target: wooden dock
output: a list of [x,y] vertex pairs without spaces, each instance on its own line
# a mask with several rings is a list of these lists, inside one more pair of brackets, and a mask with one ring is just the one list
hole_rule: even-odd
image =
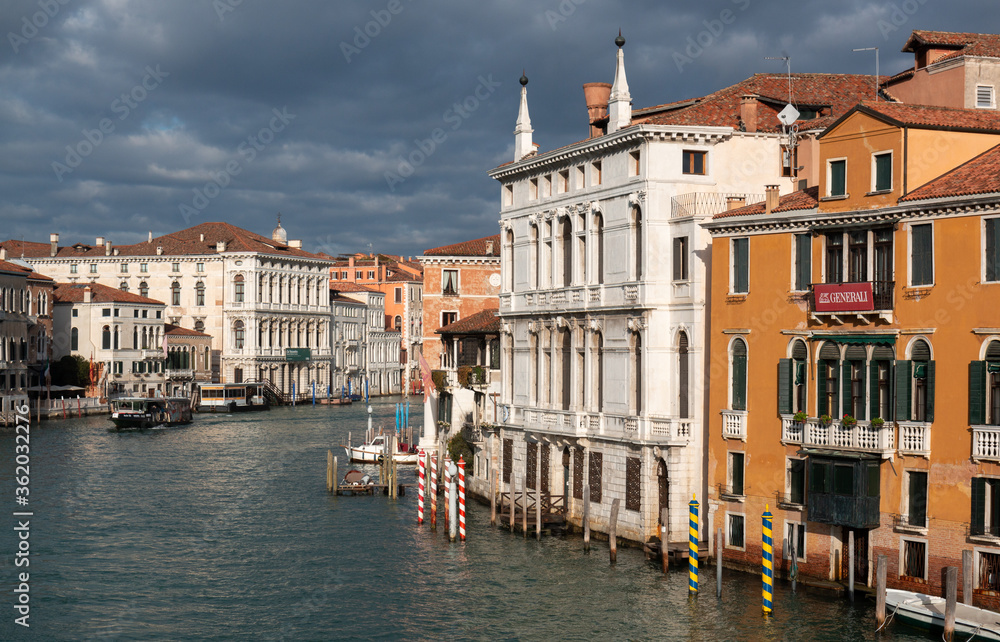
[[[668,561],[672,564],[685,564],[689,554],[689,542],[685,541],[681,542],[670,542],[667,547]],[[643,550],[648,559],[661,559],[661,542],[657,541],[643,543]],[[698,556],[699,562],[704,562],[709,558],[708,541],[699,541],[698,548]]]
[[[339,484],[332,493],[339,496],[377,495],[378,494],[389,495],[390,486],[387,484],[374,483],[372,484]],[[407,486],[415,486],[411,484],[398,484],[397,488],[398,496],[404,496]]]
[[[542,534],[555,535],[563,534],[567,528],[564,497],[539,492],[528,488],[526,493],[522,491],[513,493],[514,510],[513,527],[510,514],[511,492],[498,493],[500,501],[498,507],[497,522],[500,527],[509,529],[513,532],[521,532],[527,535],[536,533],[540,530]],[[541,520],[541,529],[537,528],[539,519]]]

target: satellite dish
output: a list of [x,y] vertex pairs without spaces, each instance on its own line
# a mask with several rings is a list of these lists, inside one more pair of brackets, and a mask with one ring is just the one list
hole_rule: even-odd
[[787,126],[791,126],[800,116],[800,112],[789,103],[777,116],[777,117],[781,123]]

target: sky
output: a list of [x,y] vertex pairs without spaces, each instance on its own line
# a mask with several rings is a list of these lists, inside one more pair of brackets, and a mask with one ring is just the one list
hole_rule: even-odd
[[875,52],[851,52],[854,48],[879,47],[881,74],[893,74],[913,65],[912,55],[899,52],[912,30],[996,31],[996,0],[815,1],[505,0],[493,2],[428,0],[3,0],[0,10],[0,237],[46,242],[57,231],[64,246],[102,236],[121,246],[209,221],[224,221],[269,236],[279,212],[290,239],[302,239],[304,249],[334,255],[367,250],[415,257],[426,249],[498,233],[500,188],[486,172],[511,160],[522,70],[526,72],[534,141],[543,152],[586,138],[588,128],[582,83],[613,81],[618,28],[626,38],[625,61],[634,109],[704,95],[755,74],[785,72],[785,62],[765,58],[790,56],[792,72],[875,73]]

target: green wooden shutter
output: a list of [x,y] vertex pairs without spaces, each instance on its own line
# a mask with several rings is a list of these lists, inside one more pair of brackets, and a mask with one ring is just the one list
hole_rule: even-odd
[[987,361],[972,361],[969,365],[969,425],[984,425],[986,421],[986,399],[987,365]]
[[935,361],[931,360],[926,363],[926,401],[925,420],[928,422],[934,422],[935,379]]
[[911,362],[908,360],[897,360],[894,365],[895,385],[895,421],[909,421],[911,417],[911,399],[912,389]]
[[970,518],[971,534],[976,535],[985,533],[985,492],[986,478],[971,478],[971,503]]
[[846,165],[846,161],[830,161],[829,168],[831,172],[830,191],[830,196],[840,196],[846,194],[846,184],[845,179]]
[[860,388],[862,399],[862,409],[861,416],[856,418],[860,420],[870,418],[869,407],[869,403],[865,398],[866,376],[867,372],[865,367],[862,364],[859,369],[859,374],[861,381]]
[[[872,361],[869,366],[869,418],[880,417],[881,409],[879,402],[878,375],[878,362]],[[888,419],[884,417],[882,419]]]
[[1000,219],[987,219],[985,222],[985,245],[986,281],[996,281],[1000,280]]
[[795,236],[796,244],[796,280],[795,289],[801,291],[807,290],[811,282],[811,236],[808,234],[799,234]]
[[778,368],[778,414],[790,414],[792,411],[792,366],[793,364],[791,359],[779,359]]
[[733,355],[733,410],[746,410],[746,379],[747,359],[746,355]]
[[933,281],[933,240],[931,224],[912,225],[911,240],[912,245],[911,262],[911,285],[930,285]]
[[733,240],[734,258],[734,285],[733,289],[734,293],[748,293],[748,250],[749,238],[738,238]]
[[883,154],[875,157],[876,163],[876,177],[875,190],[881,190],[891,189],[892,184],[892,158],[891,154]]
[[817,369],[817,396],[817,417],[826,414],[830,414],[827,407],[826,388],[826,367],[825,362],[819,361]]
[[836,418],[841,417],[845,414],[849,414],[853,415],[853,408],[850,407],[851,397],[851,363],[845,360],[841,362],[841,366],[840,370],[842,379],[840,388],[843,392],[840,402],[840,414],[830,413]]

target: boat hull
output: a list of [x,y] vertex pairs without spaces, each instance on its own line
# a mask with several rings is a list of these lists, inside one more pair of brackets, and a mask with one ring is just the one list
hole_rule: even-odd
[[[894,617],[912,626],[936,632],[943,631],[946,602],[944,598],[895,589],[887,589],[886,594],[886,606],[889,613],[895,612]],[[976,640],[986,640],[1000,642],[1000,614],[959,603],[956,607],[955,631],[967,637],[974,634]]]
[[[376,450],[372,449],[367,449],[363,446],[357,447],[353,447],[345,446],[345,451],[350,461],[357,463],[378,463],[383,454],[381,449]],[[395,453],[392,458],[397,464],[408,465],[417,465],[418,453]]]
[[109,419],[114,426],[109,430],[121,431],[126,430],[144,430],[159,426],[173,426],[184,425],[192,422],[193,417],[189,401],[185,398],[128,398],[117,400],[112,403],[112,411]]

